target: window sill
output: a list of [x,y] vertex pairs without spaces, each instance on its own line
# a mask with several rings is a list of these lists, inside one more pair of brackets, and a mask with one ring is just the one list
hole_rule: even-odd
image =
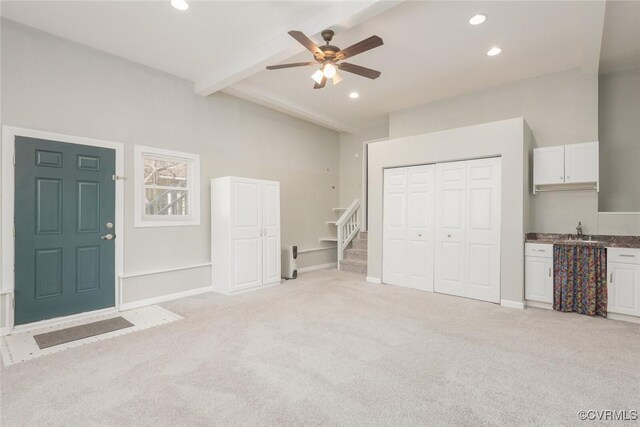
[[170,221],[152,221],[136,220],[134,226],[136,228],[161,227],[170,227],[177,226],[175,227],[193,226],[197,226],[201,225],[200,220],[173,221],[169,220]]

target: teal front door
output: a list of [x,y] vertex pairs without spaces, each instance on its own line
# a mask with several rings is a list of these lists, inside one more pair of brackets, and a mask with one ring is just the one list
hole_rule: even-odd
[[115,183],[112,177],[115,173],[115,150],[110,149],[22,137],[15,138],[15,325],[22,324],[115,306]]

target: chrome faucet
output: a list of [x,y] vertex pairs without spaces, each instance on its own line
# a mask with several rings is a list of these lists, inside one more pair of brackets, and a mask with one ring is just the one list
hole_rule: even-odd
[[582,239],[583,237],[583,232],[581,222],[579,221],[577,228],[576,226],[577,235],[578,239]]

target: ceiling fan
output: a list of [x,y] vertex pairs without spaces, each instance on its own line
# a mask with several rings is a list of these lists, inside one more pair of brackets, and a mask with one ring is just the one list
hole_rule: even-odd
[[347,72],[357,74],[372,79],[378,78],[382,72],[341,61],[382,45],[384,41],[379,37],[374,35],[342,50],[335,46],[329,44],[334,36],[334,31],[328,29],[321,32],[321,34],[327,45],[319,47],[303,33],[299,31],[289,31],[288,34],[290,35],[307,49],[313,53],[315,61],[267,66],[267,70],[273,70],[287,68],[316,65],[320,64],[321,68],[314,73],[311,77],[316,83],[313,89],[320,89],[325,87],[327,79],[332,79],[334,85],[339,83],[342,79],[337,72],[337,69]]

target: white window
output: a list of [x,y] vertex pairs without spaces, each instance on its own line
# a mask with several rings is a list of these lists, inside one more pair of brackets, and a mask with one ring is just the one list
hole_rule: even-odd
[[135,150],[135,227],[200,225],[200,188],[199,155],[136,145]]

